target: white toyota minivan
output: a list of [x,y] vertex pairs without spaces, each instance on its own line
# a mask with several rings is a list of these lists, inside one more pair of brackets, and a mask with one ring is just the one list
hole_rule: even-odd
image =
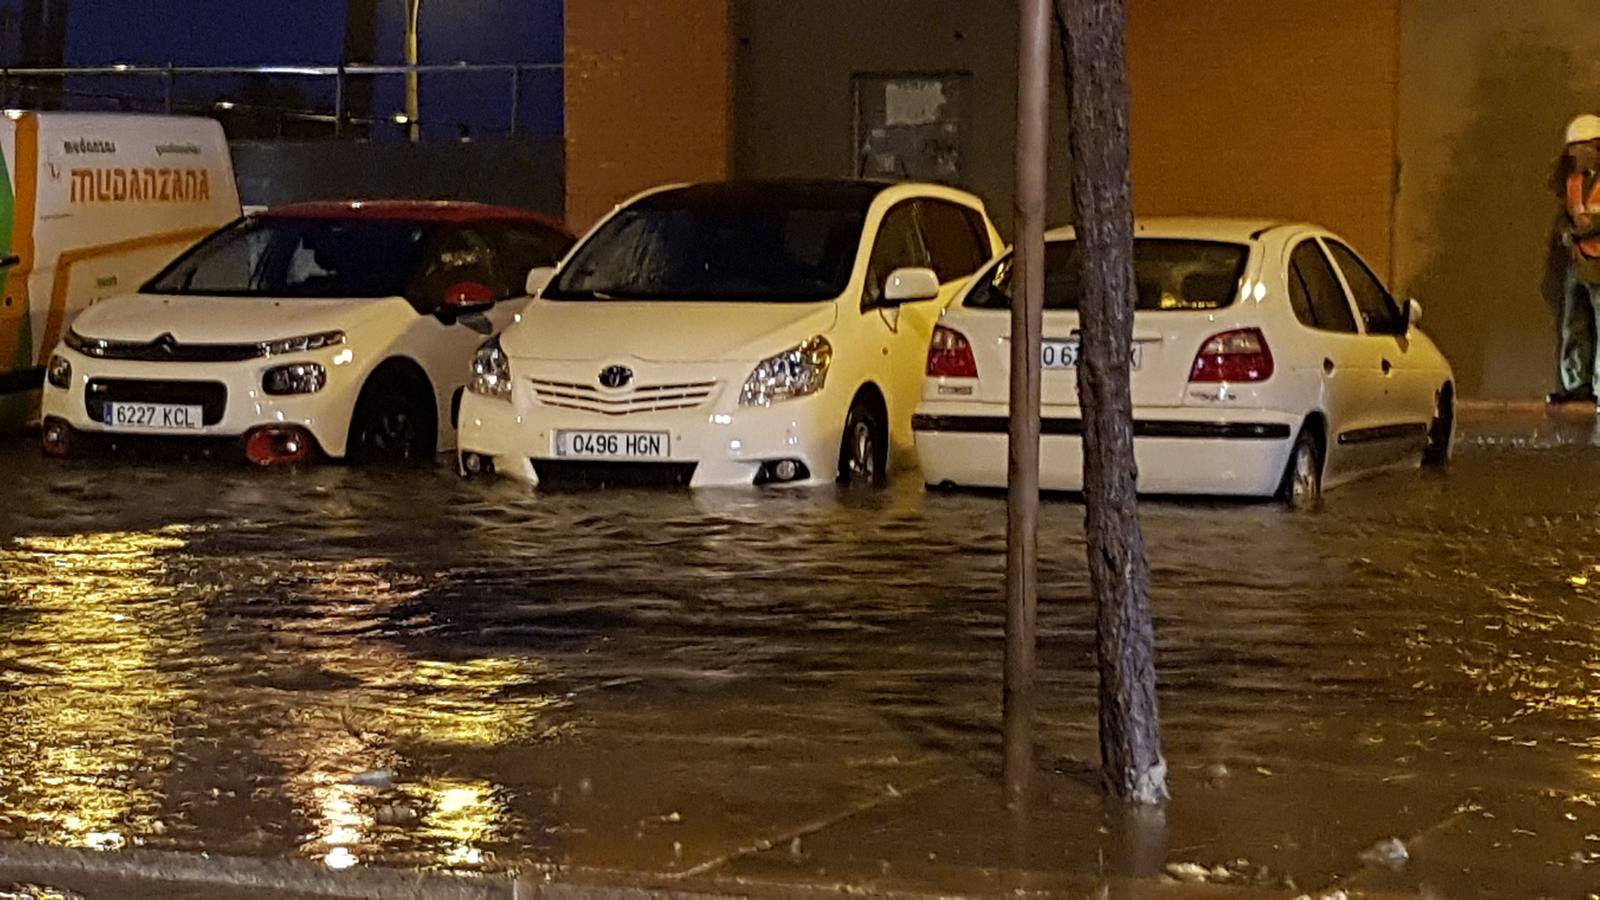
[[913,455],[911,417],[919,398],[933,325],[950,298],[1002,245],[981,201],[968,193],[938,185],[847,180],[780,180],[670,186],[635,197],[597,225],[548,277],[519,320],[479,349],[461,413],[460,466],[466,475],[490,472],[535,484],[727,486],[784,483],[883,482],[893,458]]

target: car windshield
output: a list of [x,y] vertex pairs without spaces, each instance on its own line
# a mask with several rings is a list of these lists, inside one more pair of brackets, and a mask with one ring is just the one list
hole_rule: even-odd
[[433,226],[401,220],[275,217],[270,215],[243,219],[206,239],[149,282],[143,291],[154,294],[289,298],[383,298],[403,295],[419,264]]
[[[1250,250],[1247,245],[1228,242],[1179,239],[1145,238],[1134,241],[1134,267],[1137,290],[1136,310],[1147,311],[1172,310],[1216,310],[1234,303]],[[1081,291],[1078,261],[1078,243],[1074,240],[1058,240],[1047,243],[1045,308],[1049,310],[1078,310]],[[976,308],[1009,309],[1012,301],[1014,268],[1012,256],[1008,253],[970,293],[962,305]]]
[[844,293],[852,272],[871,195],[822,191],[813,196],[790,190],[761,191],[708,186],[675,190],[647,197],[618,213],[584,243],[562,269],[562,274],[543,296],[554,300],[808,301],[828,300]]

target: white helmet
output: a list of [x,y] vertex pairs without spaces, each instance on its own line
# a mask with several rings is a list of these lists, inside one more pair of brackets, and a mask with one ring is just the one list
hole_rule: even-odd
[[1590,114],[1583,114],[1574,118],[1566,128],[1566,144],[1570,145],[1574,144],[1600,140],[1600,115]]

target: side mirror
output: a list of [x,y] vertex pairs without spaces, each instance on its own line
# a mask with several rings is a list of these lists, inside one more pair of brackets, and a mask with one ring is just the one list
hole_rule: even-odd
[[883,294],[884,305],[892,306],[937,298],[940,292],[940,283],[933,269],[916,267],[895,269],[889,276],[885,284]]
[[497,293],[490,287],[479,282],[467,281],[453,285],[445,291],[442,301],[442,311],[454,317],[468,314],[485,312],[492,307],[498,298]]
[[1416,299],[1408,299],[1404,305],[1403,312],[1405,326],[1408,331],[1413,328],[1417,327],[1421,320],[1422,316],[1422,306]]
[[528,296],[538,296],[553,279],[556,273],[556,268],[547,266],[533,268],[528,274],[525,281],[525,290]]

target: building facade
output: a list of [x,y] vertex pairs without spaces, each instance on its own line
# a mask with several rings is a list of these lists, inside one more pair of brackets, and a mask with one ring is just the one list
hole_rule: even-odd
[[[1131,0],[1128,50],[1132,78],[1135,204],[1140,215],[1221,214],[1318,221],[1347,236],[1390,280],[1397,293],[1423,302],[1426,328],[1452,358],[1465,397],[1504,400],[1541,398],[1554,382],[1555,316],[1541,289],[1558,202],[1547,186],[1565,122],[1578,111],[1600,110],[1600,23],[1591,0],[1509,4],[1488,0],[1341,0],[1336,9],[1310,0]],[[634,190],[662,180],[733,176],[888,174],[951,180],[983,194],[1004,227],[1011,221],[1016,69],[1014,3],[964,0],[569,0],[567,37],[568,208],[580,225]],[[1070,219],[1064,91],[1054,103],[1051,214],[1056,222]]]

